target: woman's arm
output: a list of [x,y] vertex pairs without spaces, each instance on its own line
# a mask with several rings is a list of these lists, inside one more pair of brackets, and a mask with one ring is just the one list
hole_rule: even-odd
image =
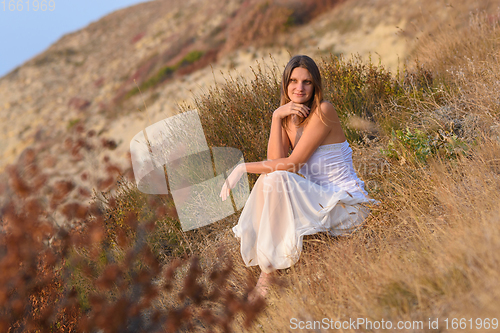
[[270,135],[268,143],[267,154],[267,159],[272,160],[287,157],[290,145],[288,135],[281,123],[282,119],[277,113],[273,113]]
[[[330,132],[334,123],[333,120],[337,118],[336,113],[332,105],[328,103],[322,103],[321,109],[316,111],[312,116],[301,137],[291,155],[287,157],[264,161],[239,164],[231,173],[226,180],[221,190],[220,195],[223,201],[229,196],[229,192],[236,184],[245,172],[252,173],[268,173],[279,170],[284,170],[294,172],[298,171],[307,161],[317,148],[324,140]],[[322,122],[316,112],[323,112],[323,118],[326,122]]]
[[273,112],[273,115],[269,140],[268,142],[267,157],[268,160],[273,160],[287,157],[290,146],[290,141],[287,133],[282,125],[282,119],[292,115],[303,117],[308,117],[310,110],[306,105],[290,102],[281,106]]
[[[290,156],[266,161],[245,163],[240,166],[245,171],[249,173],[268,173],[279,170],[295,172],[299,170],[307,161],[317,148],[325,139],[331,130],[335,119],[337,119],[336,112],[330,103],[321,103],[321,110],[317,110],[313,114],[298,143]],[[323,112],[323,119],[326,121],[323,123],[316,112]]]

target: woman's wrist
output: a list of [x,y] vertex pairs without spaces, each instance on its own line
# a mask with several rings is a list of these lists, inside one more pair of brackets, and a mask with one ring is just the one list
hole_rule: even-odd
[[281,120],[282,118],[278,110],[280,109],[276,109],[273,113],[273,118],[277,120]]
[[240,163],[242,164],[239,164],[235,167],[237,168],[239,172],[244,173],[242,172],[246,172],[246,168],[245,163]]

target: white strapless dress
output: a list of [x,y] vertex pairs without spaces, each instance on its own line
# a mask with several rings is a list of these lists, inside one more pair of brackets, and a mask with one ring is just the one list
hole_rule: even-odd
[[233,229],[235,235],[241,239],[241,254],[246,266],[259,265],[263,272],[291,267],[299,258],[302,247],[303,236],[321,232],[328,232],[334,236],[350,233],[363,222],[370,211],[368,207],[376,201],[367,197],[363,182],[357,176],[354,170],[352,160],[352,150],[347,142],[319,146],[307,162],[299,171],[302,176],[284,170],[261,175],[256,182],[240,216],[238,223]]

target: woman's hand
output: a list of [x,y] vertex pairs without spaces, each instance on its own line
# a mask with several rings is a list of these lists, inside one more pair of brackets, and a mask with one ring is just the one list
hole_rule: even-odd
[[243,164],[238,164],[234,169],[225,181],[219,196],[222,198],[222,201],[225,201],[228,196],[229,196],[230,190],[234,188],[244,173],[245,171],[245,165]]
[[295,103],[291,101],[290,102],[286,104],[281,106],[277,109],[274,111],[273,115],[279,117],[277,118],[282,119],[290,115],[295,115],[304,118],[308,116],[310,112],[310,108],[303,104]]

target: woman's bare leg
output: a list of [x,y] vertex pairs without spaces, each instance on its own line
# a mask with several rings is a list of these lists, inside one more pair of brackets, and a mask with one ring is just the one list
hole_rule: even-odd
[[266,273],[262,271],[255,287],[251,292],[249,295],[249,299],[252,301],[256,299],[256,297],[261,296],[259,297],[264,297],[267,295],[268,289],[269,289],[271,280],[274,274],[272,273]]

